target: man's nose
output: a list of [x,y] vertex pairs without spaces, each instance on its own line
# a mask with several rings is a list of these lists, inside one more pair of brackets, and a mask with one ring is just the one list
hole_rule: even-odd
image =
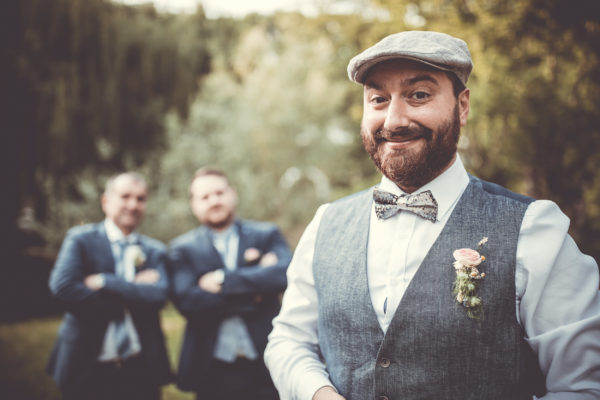
[[129,209],[134,209],[138,208],[141,204],[143,202],[135,198],[132,198],[128,200],[126,204]]
[[391,131],[395,131],[396,129],[403,128],[408,126],[410,121],[409,114],[409,108],[407,104],[401,99],[392,99],[387,109],[387,113],[386,118],[383,127]]
[[216,205],[220,203],[221,196],[217,194],[216,194],[209,196],[209,204],[211,207]]

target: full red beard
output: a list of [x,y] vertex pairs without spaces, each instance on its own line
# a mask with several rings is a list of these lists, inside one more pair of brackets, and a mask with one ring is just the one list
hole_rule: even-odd
[[[460,118],[458,105],[455,105],[452,117],[440,125],[436,131],[419,124],[415,127],[409,127],[394,131],[390,131],[386,129],[380,129],[371,134],[363,127],[361,127],[361,135],[364,147],[379,170],[388,178],[401,188],[415,190],[434,179],[444,171],[449,165],[457,151],[457,145],[460,134]],[[411,149],[395,149],[393,156],[383,157],[383,146],[387,138],[393,137],[422,138],[425,142],[425,147],[418,152]]]

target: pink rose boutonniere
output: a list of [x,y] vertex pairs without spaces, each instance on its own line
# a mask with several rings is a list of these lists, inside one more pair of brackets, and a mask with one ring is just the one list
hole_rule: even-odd
[[453,288],[453,294],[458,302],[464,306],[467,310],[467,317],[474,319],[479,319],[483,317],[483,312],[482,301],[476,291],[479,281],[484,278],[486,274],[479,271],[481,263],[485,261],[485,256],[480,254],[481,249],[488,239],[485,236],[478,244],[477,250],[465,248],[455,250],[453,254],[455,260],[453,264],[456,273],[456,277]]

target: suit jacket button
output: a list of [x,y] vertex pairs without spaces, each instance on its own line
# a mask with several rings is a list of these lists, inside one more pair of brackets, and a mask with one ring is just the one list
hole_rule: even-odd
[[388,368],[390,366],[391,362],[391,360],[387,358],[381,358],[379,362],[379,366],[383,368]]

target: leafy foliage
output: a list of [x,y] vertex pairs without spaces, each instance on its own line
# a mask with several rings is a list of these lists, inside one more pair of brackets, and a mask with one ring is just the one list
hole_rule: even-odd
[[347,81],[345,70],[349,58],[387,34],[406,29],[442,30],[467,40],[476,66],[471,78],[471,114],[460,144],[461,155],[471,172],[525,194],[555,200],[572,219],[572,232],[584,250],[598,258],[600,222],[599,133],[600,83],[600,16],[594,1],[538,0],[501,1],[415,0],[406,3],[387,0],[327,1],[322,10],[340,3],[350,3],[365,10],[362,14],[322,14],[310,18],[297,13],[280,13],[268,16],[250,15],[242,19],[205,19],[201,9],[193,16],[157,14],[151,7],[123,7],[101,1],[59,0],[51,6],[40,0],[23,1],[23,50],[18,54],[18,69],[27,89],[27,105],[31,118],[25,132],[33,141],[24,150],[21,194],[36,198],[38,211],[43,211],[43,230],[51,243],[58,244],[69,224],[101,218],[97,200],[107,174],[125,168],[137,168],[151,178],[152,194],[144,230],[166,241],[196,224],[188,205],[188,182],[195,169],[208,163],[226,169],[241,195],[241,216],[276,221],[294,243],[319,204],[376,183],[378,175],[360,144],[361,88]]
[[[209,56],[202,39],[204,16],[200,14],[186,19],[156,13],[152,7],[131,8],[97,0],[59,0],[52,2],[40,0],[28,0],[20,3],[18,28],[22,36],[22,45],[16,55],[18,76],[24,88],[20,99],[28,119],[23,124],[19,159],[21,204],[32,203],[41,219],[53,218],[57,211],[55,201],[72,199],[81,201],[89,198],[82,186],[96,186],[96,195],[101,185],[96,179],[123,168],[134,168],[146,162],[151,152],[164,146],[164,114],[170,110],[186,115],[189,100],[197,89],[200,79],[209,70]],[[59,220],[74,223],[69,211],[61,210]]]

